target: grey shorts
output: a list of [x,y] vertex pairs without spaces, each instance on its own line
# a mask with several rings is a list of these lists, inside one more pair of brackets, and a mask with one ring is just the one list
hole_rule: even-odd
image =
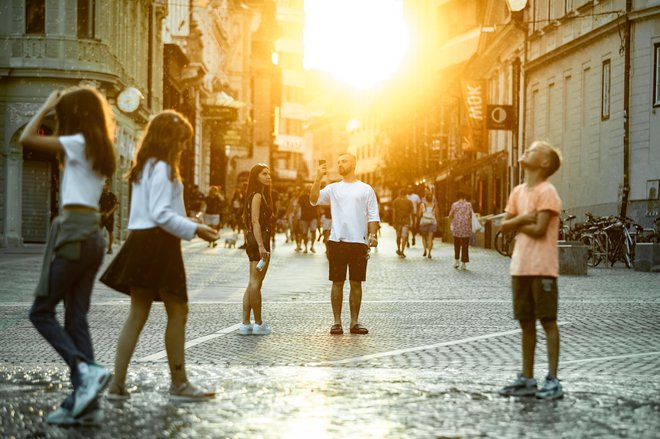
[[558,297],[557,278],[553,277],[537,276],[512,276],[513,311],[515,320],[556,320],[557,316],[558,302]]

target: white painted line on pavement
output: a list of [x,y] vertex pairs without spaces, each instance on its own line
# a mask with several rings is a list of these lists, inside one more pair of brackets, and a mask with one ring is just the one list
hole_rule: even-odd
[[565,360],[560,360],[560,365],[569,364],[582,363],[598,361],[603,361],[620,359],[641,357],[645,356],[649,356],[660,355],[660,351],[653,352],[647,352],[643,353],[627,354],[611,356],[590,358],[585,359],[573,360],[563,361]]
[[[488,339],[521,333],[520,329],[505,331],[461,339],[434,344],[395,350],[373,354],[338,360],[313,363],[307,363],[306,366],[315,366],[338,365],[392,356],[400,355],[406,353],[434,349],[442,347]],[[558,322],[558,325],[565,325],[570,324],[569,322]]]
[[[191,340],[185,343],[185,347],[186,349],[216,338],[223,336],[236,330],[238,330],[240,324],[236,324],[231,326],[217,331],[211,334]],[[137,360],[138,363],[155,361],[166,357],[167,354],[165,350],[147,356]]]

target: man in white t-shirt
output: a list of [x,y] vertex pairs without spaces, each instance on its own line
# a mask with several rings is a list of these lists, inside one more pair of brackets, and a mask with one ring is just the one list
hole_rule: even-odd
[[334,317],[334,323],[330,329],[330,334],[343,334],[341,315],[344,285],[348,267],[350,284],[349,304],[351,317],[350,330],[351,334],[367,334],[368,330],[358,322],[362,296],[362,284],[366,279],[367,261],[369,257],[369,246],[377,246],[377,234],[380,220],[376,195],[372,187],[358,180],[355,174],[356,156],[345,152],[338,157],[338,171],[343,181],[329,184],[321,190],[320,186],[323,176],[327,174],[327,165],[323,163],[319,165],[316,178],[310,192],[310,201],[312,205],[330,205],[332,220],[331,231],[328,243],[329,278],[332,282],[331,301]]
[[413,222],[412,226],[410,230],[410,234],[412,235],[412,245],[415,246],[415,236],[418,230],[419,220],[419,216],[418,207],[421,202],[420,196],[416,193],[410,184],[407,189],[407,193],[408,193],[407,197],[413,204]]

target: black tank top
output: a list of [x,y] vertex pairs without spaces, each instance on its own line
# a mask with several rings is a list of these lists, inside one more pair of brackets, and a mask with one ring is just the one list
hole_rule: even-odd
[[[259,212],[259,222],[262,234],[266,233],[270,235],[270,228],[272,217],[272,209],[268,204],[266,200],[262,195]],[[251,224],[252,213],[251,211],[252,199],[256,193],[256,191],[248,196],[246,208],[247,210],[247,223],[248,230],[251,230]]]

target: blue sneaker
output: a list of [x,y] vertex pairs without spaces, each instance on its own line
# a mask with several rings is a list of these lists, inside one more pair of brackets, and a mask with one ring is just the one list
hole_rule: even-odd
[[81,425],[86,426],[101,426],[105,418],[103,410],[99,407],[89,409],[77,418],[74,418],[71,410],[61,407],[47,415],[46,420],[48,424],[66,427]]
[[102,425],[105,418],[104,411],[99,407],[89,409],[77,418],[75,419],[79,425],[88,426],[98,426]]
[[71,411],[74,418],[81,414],[97,399],[99,395],[107,387],[111,380],[112,375],[109,371],[102,367],[94,364],[88,364],[88,371],[81,376],[82,383],[75,391],[75,398],[74,405]]
[[73,416],[71,410],[67,409],[63,407],[61,407],[56,410],[48,414],[46,418],[46,422],[51,425],[68,426],[73,426],[77,424],[76,420]]
[[536,397],[540,399],[551,400],[562,398],[564,394],[563,389],[558,379],[548,374],[546,377],[542,388],[535,393]]
[[518,373],[516,379],[512,382],[499,390],[498,389],[498,393],[503,396],[533,396],[537,394],[537,383],[536,379],[532,378],[527,378],[522,375],[522,373]]

